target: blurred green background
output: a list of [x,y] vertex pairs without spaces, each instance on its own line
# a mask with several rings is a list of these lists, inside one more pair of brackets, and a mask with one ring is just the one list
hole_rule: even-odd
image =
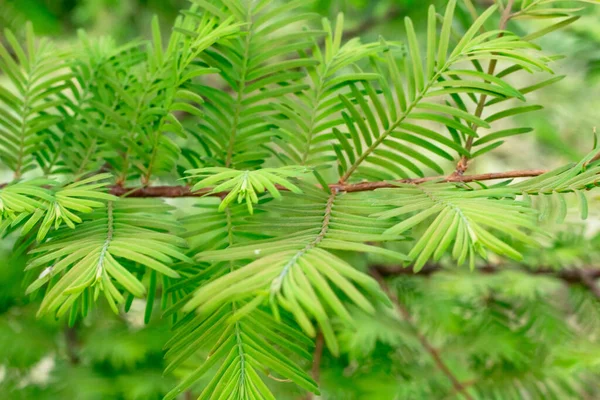
[[[0,399],[78,399],[157,399],[174,384],[175,377],[163,377],[162,346],[169,334],[167,325],[158,320],[145,327],[142,321],[143,303],[127,315],[115,316],[107,310],[99,310],[90,318],[72,328],[65,328],[63,321],[35,320],[36,301],[23,297],[23,262],[8,256],[11,244],[10,240],[4,239],[0,243]],[[541,44],[549,53],[564,54],[566,59],[553,65],[557,75],[566,75],[565,79],[532,95],[529,101],[543,105],[545,110],[529,114],[520,122],[534,127],[533,133],[509,139],[505,145],[474,163],[471,173],[526,168],[549,168],[578,159],[590,150],[593,144],[593,128],[600,124],[600,6],[586,12],[578,22],[567,29],[546,37]],[[188,7],[187,0],[0,0],[0,27],[18,31],[28,19],[32,21],[38,34],[51,36],[59,42],[69,42],[80,28],[92,35],[112,35],[119,43],[138,37],[149,37],[151,16],[158,15],[166,33],[181,8]],[[429,4],[444,5],[446,1],[406,0],[318,0],[314,2],[314,11],[330,17],[344,11],[347,30],[366,39],[376,39],[379,34],[394,40],[403,40],[402,18],[412,16],[419,28]],[[565,244],[564,256],[571,262],[581,257],[581,241]],[[599,257],[600,240],[585,242],[586,256]],[[511,24],[510,29],[523,32],[537,28],[528,21]],[[587,227],[587,237],[593,236],[599,226],[597,216]],[[340,366],[338,380],[343,383],[348,371]],[[580,225],[574,224],[564,229],[581,232]],[[531,264],[542,258],[539,254],[531,257]],[[517,87],[528,85],[526,77]],[[479,0],[480,5],[490,4],[488,0]],[[371,381],[357,385],[373,385],[377,382]]]

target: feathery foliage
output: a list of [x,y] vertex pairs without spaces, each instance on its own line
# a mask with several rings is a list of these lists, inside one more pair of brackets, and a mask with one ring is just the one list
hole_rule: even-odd
[[158,201],[124,199],[116,201],[108,201],[106,207],[86,217],[86,221],[76,230],[59,229],[53,232],[46,242],[31,251],[34,256],[26,268],[36,270],[44,268],[37,279],[28,287],[28,293],[48,284],[39,312],[41,314],[52,312],[59,316],[71,310],[72,318],[76,318],[79,308],[85,314],[89,308],[89,302],[94,302],[102,291],[115,314],[119,312],[117,305],[125,302],[125,298],[115,284],[137,297],[142,297],[146,291],[145,287],[135,275],[136,269],[129,270],[124,264],[135,263],[137,268],[150,269],[155,272],[170,278],[178,278],[179,274],[169,266],[175,259],[185,261],[189,260],[179,249],[186,246],[186,242],[173,234],[177,229],[176,221],[169,221],[168,211],[169,207]]
[[[568,221],[573,196],[577,199],[581,220],[593,213],[593,190],[600,184],[600,149],[597,144],[579,161],[550,170],[464,175],[472,161],[533,129],[522,124],[521,115],[543,108],[529,102],[530,94],[562,80],[550,67],[562,57],[546,53],[537,40],[577,21],[585,8],[562,6],[553,0],[501,1],[481,11],[470,1],[448,0],[444,12],[428,7],[422,35],[419,22],[404,18],[404,40],[349,38],[343,14],[320,20],[305,1],[231,0],[192,0],[165,37],[157,18],[152,19],[151,38],[118,45],[109,37],[93,38],[80,30],[77,42],[60,45],[36,36],[28,23],[23,37],[6,29],[0,47],[0,163],[14,178],[0,187],[0,224],[4,243],[13,246],[14,267],[40,318],[66,320],[72,333],[107,308],[125,319],[139,314],[140,324],[161,324],[166,376],[181,379],[170,388],[138,386],[135,398],[152,398],[158,391],[168,400],[197,395],[199,399],[276,399],[300,389],[329,398],[355,398],[330,389],[329,380],[355,374],[361,398],[463,398],[467,399],[578,398],[597,396],[599,346],[593,333],[600,295],[593,269],[566,270],[552,259],[561,259],[578,268],[593,261],[597,237],[588,247],[584,232],[560,233],[556,225]],[[159,351],[155,343],[136,343],[132,354],[122,354],[91,332],[90,365],[97,362],[128,369]],[[405,267],[430,277],[380,277],[392,263],[401,276]],[[528,20],[537,21],[529,34],[520,34]],[[190,196],[189,202],[162,198]],[[586,249],[590,257],[570,257]],[[376,367],[377,356],[391,361]],[[122,396],[115,387],[105,396]],[[10,372],[10,391],[18,386]],[[468,259],[471,272],[459,270]]]

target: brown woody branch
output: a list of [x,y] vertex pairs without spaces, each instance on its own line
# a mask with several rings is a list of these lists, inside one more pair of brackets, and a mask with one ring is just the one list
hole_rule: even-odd
[[[370,191],[383,188],[392,188],[399,184],[421,184],[434,181],[464,183],[501,179],[507,179],[527,177],[536,177],[548,171],[537,169],[532,170],[519,170],[496,173],[491,173],[477,174],[461,176],[457,175],[420,178],[373,182],[362,182],[354,184],[341,184],[339,183],[329,184],[329,189],[341,192],[353,192]],[[222,197],[224,193],[211,193],[211,188],[202,189],[194,192],[189,186],[154,186],[135,188],[122,187],[117,185],[110,188],[110,193],[116,196],[137,197],[158,197],[167,198],[190,197],[197,197],[209,195]],[[279,190],[288,190],[283,187],[278,186]]]
[[[340,192],[353,192],[370,191],[383,188],[392,188],[399,184],[414,184],[416,185],[434,181],[444,182],[467,183],[478,181],[484,181],[500,179],[508,179],[528,177],[535,177],[547,172],[547,170],[537,169],[530,170],[520,170],[492,173],[475,174],[462,176],[458,175],[444,176],[439,176],[388,181],[368,182],[363,182],[352,184],[333,183],[328,185],[331,190],[336,190]],[[207,188],[196,191],[192,191],[190,187],[185,185],[171,186],[149,186],[136,188],[126,187],[119,185],[110,186],[110,193],[116,196],[121,196],[141,198],[148,197],[176,198],[183,197],[199,197],[209,195],[222,197],[224,193],[210,193],[213,189]],[[7,183],[0,184],[0,189],[7,187]],[[285,187],[277,186],[279,190],[287,190]]]

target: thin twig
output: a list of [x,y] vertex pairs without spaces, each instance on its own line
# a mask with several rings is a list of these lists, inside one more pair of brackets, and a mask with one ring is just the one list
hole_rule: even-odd
[[371,273],[378,282],[384,291],[392,301],[402,318],[409,324],[423,347],[431,356],[436,366],[450,381],[455,391],[463,395],[464,398],[468,400],[473,400],[473,398],[465,389],[465,388],[442,359],[439,349],[435,348],[423,334],[419,330],[409,311],[400,301],[395,292],[391,290],[381,275],[378,274],[376,270],[371,270]]
[[[486,173],[461,176],[457,175],[445,176],[439,176],[420,178],[372,182],[363,182],[352,184],[345,184],[336,183],[327,185],[332,191],[347,192],[355,192],[370,191],[385,188],[394,188],[398,184],[421,184],[432,181],[466,183],[478,181],[484,181],[502,179],[507,179],[539,176],[549,171],[540,169],[534,169],[530,170],[519,170],[495,173]],[[210,193],[213,188],[206,188],[194,192],[187,186],[153,186],[137,188],[130,188],[117,185],[110,187],[110,193],[116,196],[139,197],[158,197],[167,198],[190,197],[199,197],[208,195],[222,197],[224,193]],[[288,189],[277,185],[278,190],[284,191]]]
[[324,346],[324,339],[323,335],[320,331],[316,337],[313,361],[311,372],[313,380],[319,384],[320,378],[320,369],[323,352]]
[[[320,380],[320,375],[321,363],[323,354],[324,346],[324,338],[322,332],[318,331],[315,341],[315,346],[311,371],[311,375],[314,381],[318,384]],[[300,398],[303,400],[311,400],[315,399],[314,394],[308,393]]]

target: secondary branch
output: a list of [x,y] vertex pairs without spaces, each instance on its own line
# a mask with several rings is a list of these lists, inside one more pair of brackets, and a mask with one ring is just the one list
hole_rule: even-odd
[[[531,269],[520,267],[515,270],[533,275],[548,276],[552,276],[569,284],[579,284],[586,287],[600,300],[600,289],[596,283],[596,279],[600,279],[600,268],[589,267],[583,268],[569,268],[558,270],[546,267]],[[388,277],[404,275],[423,276],[430,276],[436,273],[449,270],[437,264],[427,264],[417,274],[409,267],[377,265],[372,265],[370,268],[382,277]],[[509,270],[509,268],[502,268],[497,265],[486,265],[474,270],[484,274],[494,274]]]

